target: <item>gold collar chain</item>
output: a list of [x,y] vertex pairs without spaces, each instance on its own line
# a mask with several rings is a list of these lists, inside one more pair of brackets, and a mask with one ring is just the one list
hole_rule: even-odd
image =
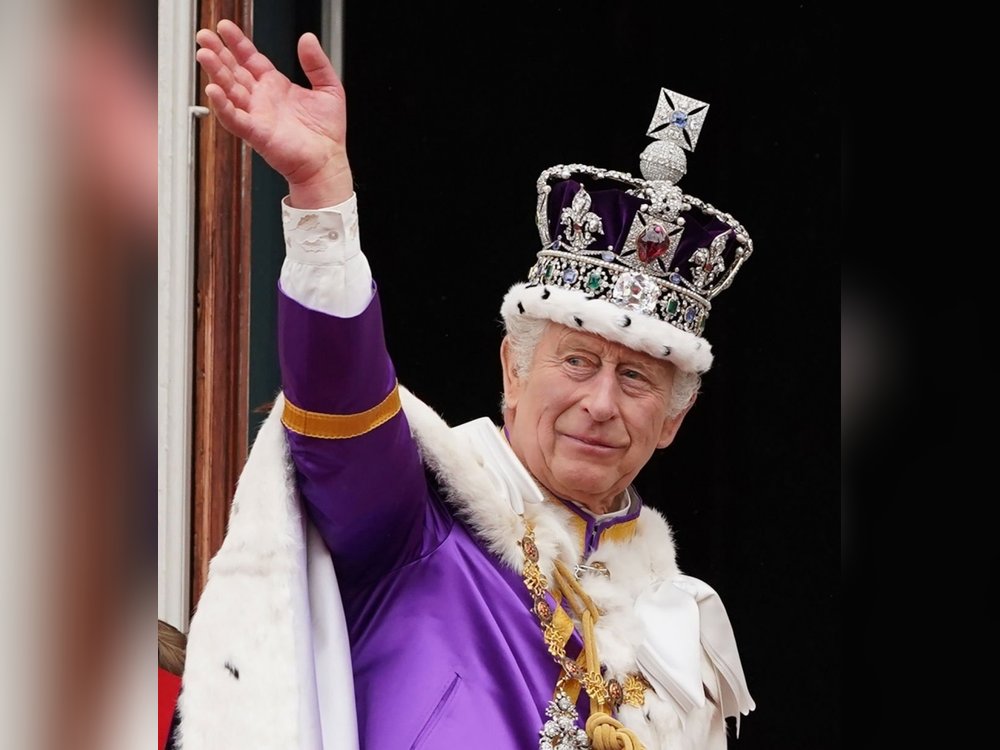
[[[523,580],[533,600],[532,609],[541,626],[546,647],[562,671],[555,687],[554,696],[545,713],[550,718],[540,732],[540,749],[557,747],[598,748],[605,744],[602,738],[618,734],[626,735],[631,744],[625,745],[640,750],[642,746],[632,732],[609,715],[624,704],[636,707],[643,706],[648,684],[640,673],[631,673],[621,682],[603,677],[597,654],[593,626],[600,612],[561,561],[556,560],[553,573],[556,583],[552,594],[557,606],[554,610],[547,600],[548,583],[538,564],[539,554],[531,524],[525,520],[525,533],[519,544],[524,555]],[[583,626],[584,646],[579,659],[575,660],[566,655],[565,646],[573,632],[573,624],[560,603],[564,596],[571,609],[576,610]],[[591,699],[591,716],[587,723],[587,730],[578,730],[576,726],[577,712],[567,689],[572,692],[573,683],[580,685]]]

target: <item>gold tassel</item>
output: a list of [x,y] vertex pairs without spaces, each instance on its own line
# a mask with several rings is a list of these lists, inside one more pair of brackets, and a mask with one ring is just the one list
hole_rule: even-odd
[[632,730],[625,728],[621,722],[604,712],[591,713],[586,723],[585,730],[590,738],[593,750],[644,750],[644,747]]

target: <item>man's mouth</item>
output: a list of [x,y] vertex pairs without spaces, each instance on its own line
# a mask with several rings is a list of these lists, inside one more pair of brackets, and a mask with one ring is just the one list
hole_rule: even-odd
[[610,450],[616,450],[621,448],[622,446],[611,444],[599,438],[582,435],[566,434],[565,437],[589,447]]

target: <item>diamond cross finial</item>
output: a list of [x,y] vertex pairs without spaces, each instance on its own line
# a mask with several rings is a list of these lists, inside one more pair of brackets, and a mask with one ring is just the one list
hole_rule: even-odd
[[658,140],[667,140],[675,142],[688,151],[694,150],[709,107],[709,104],[661,87],[660,96],[652,119],[646,134]]

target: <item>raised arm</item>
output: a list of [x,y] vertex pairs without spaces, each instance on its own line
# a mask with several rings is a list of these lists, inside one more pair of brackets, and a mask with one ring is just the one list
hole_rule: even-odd
[[299,60],[313,88],[299,87],[278,71],[234,23],[222,20],[217,31],[199,30],[197,59],[211,80],[205,91],[221,124],[250,145],[289,182],[289,197],[283,212],[288,254],[282,274],[279,304],[279,349],[286,406],[284,417],[300,490],[312,518],[332,551],[342,581],[367,580],[415,558],[436,545],[445,526],[429,493],[420,457],[399,407],[394,368],[385,349],[379,305],[358,240],[355,200],[346,149],[346,101],[343,87],[314,34],[304,34],[298,45]]
[[346,148],[346,98],[342,84],[314,33],[303,34],[298,43],[299,61],[313,88],[309,89],[294,84],[263,55],[235,23],[224,19],[217,25],[217,33],[207,29],[198,31],[196,40],[200,46],[196,58],[210,79],[205,91],[215,115],[226,129],[249,144],[266,162],[287,180],[289,187],[289,204],[298,208],[320,208],[339,204],[351,197],[353,186]]

